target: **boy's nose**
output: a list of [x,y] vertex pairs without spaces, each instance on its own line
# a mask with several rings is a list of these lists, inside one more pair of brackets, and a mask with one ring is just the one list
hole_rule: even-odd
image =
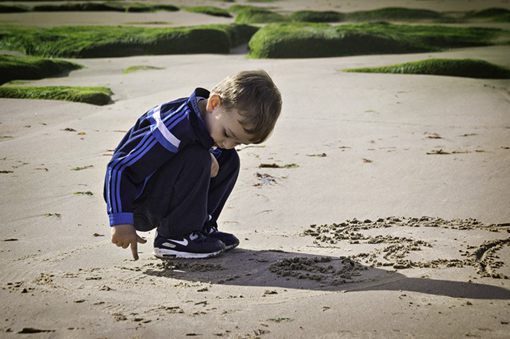
[[235,141],[226,141],[225,140],[224,145],[226,149],[231,149],[235,147],[237,145]]

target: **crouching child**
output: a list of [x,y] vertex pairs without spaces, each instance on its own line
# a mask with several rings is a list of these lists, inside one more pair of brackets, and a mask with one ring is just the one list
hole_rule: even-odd
[[112,243],[123,248],[130,247],[134,260],[138,259],[137,244],[147,242],[136,233],[157,229],[154,243],[154,253],[157,257],[198,258],[214,257],[239,245],[239,240],[235,235],[218,230],[217,220],[236,182],[240,167],[239,159],[235,146],[243,144],[257,144],[263,142],[270,135],[281,112],[282,100],[279,90],[265,71],[244,71],[226,78],[209,91],[202,88],[196,88],[190,96],[157,105],[141,116],[120,142],[107,166],[104,189],[104,196],[112,232]]

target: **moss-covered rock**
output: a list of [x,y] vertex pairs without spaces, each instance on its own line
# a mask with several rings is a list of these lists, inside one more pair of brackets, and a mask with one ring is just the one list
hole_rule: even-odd
[[36,87],[22,86],[0,86],[0,98],[34,99],[59,100],[78,102],[87,103],[97,105],[105,105],[111,103],[111,98],[112,92],[109,88],[103,87],[81,87],[59,86]]
[[249,5],[242,5],[236,4],[229,7],[228,10],[231,13],[238,14],[242,11],[246,9],[257,9],[260,7]]
[[35,5],[30,9],[33,11],[47,12],[48,11],[52,12],[69,11],[116,11],[123,12],[126,10],[122,6],[114,4],[95,2],[88,3],[84,2],[85,3],[73,3],[51,4],[47,4]]
[[27,12],[31,10],[27,7],[22,5],[20,5],[0,4],[0,13],[14,13]]
[[333,11],[316,11],[305,10],[301,11],[294,12],[289,15],[289,19],[292,21],[303,22],[321,23],[334,22],[339,22],[345,20],[345,14],[339,12]]
[[443,18],[443,14],[432,10],[420,9],[405,8],[399,7],[388,7],[380,9],[363,11],[358,11],[347,13],[345,14],[346,20],[355,21],[391,20],[422,20],[439,19]]
[[161,70],[165,68],[153,66],[147,65],[135,65],[126,68],[121,71],[125,74],[127,74],[140,71],[153,70]]
[[30,55],[58,57],[115,57],[137,55],[177,54],[202,53],[226,53],[239,42],[249,39],[256,29],[245,25],[211,25],[202,26],[175,28],[153,28],[118,26],[76,26],[47,28],[15,27],[10,26],[0,27],[0,49],[13,50],[18,50]]
[[127,12],[151,12],[163,10],[164,11],[179,11],[178,7],[172,5],[162,4],[151,4],[129,3],[107,2],[81,2],[77,3],[46,4],[36,5],[31,8],[32,11],[84,11],[104,11]]
[[258,27],[244,24],[232,24],[230,25],[211,25],[211,27],[216,27],[225,31],[228,35],[231,47],[233,47],[248,43],[252,37],[259,29]]
[[428,59],[419,61],[379,67],[347,69],[343,71],[352,72],[376,73],[411,74],[439,75],[448,76],[465,77],[491,79],[506,79],[510,78],[510,70],[490,63],[482,60],[468,59]]
[[225,17],[229,18],[233,16],[226,10],[218,7],[208,6],[196,6],[192,7],[186,7],[185,10],[190,12],[206,14],[212,16]]
[[510,22],[510,10],[503,8],[487,8],[487,9],[476,11],[470,11],[465,14],[465,19],[482,19],[501,22]]
[[508,15],[504,15],[500,17],[495,18],[494,21],[499,22],[506,22],[506,23],[510,22],[510,14],[506,14]]
[[166,11],[177,11],[180,9],[179,8],[173,5],[165,4],[147,4],[131,3],[127,3],[123,6],[126,12],[145,12]]
[[440,26],[397,25],[384,23],[368,24],[355,24],[335,26],[324,24],[294,24],[270,24],[260,29],[252,38],[249,43],[250,55],[257,58],[288,58],[321,57],[370,54],[399,53],[405,53],[435,51],[448,47],[486,46],[502,31],[495,29],[446,27]]
[[475,11],[470,11],[466,13],[465,17],[470,18],[490,18],[497,17],[510,14],[510,10],[503,8],[487,8],[487,9]]
[[282,15],[267,9],[255,7],[246,7],[235,11],[237,14],[235,21],[237,23],[242,23],[246,24],[255,23],[267,23],[282,22],[287,21],[286,17]]
[[81,68],[83,66],[62,60],[46,59],[35,57],[4,55],[0,55],[0,84],[14,80],[24,80],[40,79],[49,77],[65,75],[71,71]]

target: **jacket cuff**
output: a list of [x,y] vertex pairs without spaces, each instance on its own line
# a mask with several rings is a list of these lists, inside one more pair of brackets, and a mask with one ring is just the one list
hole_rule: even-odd
[[120,224],[129,224],[133,225],[134,223],[134,214],[132,213],[115,213],[113,214],[109,214],[109,216],[110,226],[114,226]]

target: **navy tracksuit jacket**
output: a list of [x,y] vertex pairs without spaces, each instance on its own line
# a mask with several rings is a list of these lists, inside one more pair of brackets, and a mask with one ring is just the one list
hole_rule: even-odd
[[[239,158],[235,150],[213,149],[214,142],[209,134],[198,107],[198,100],[209,97],[209,91],[198,87],[189,97],[179,99],[156,106],[141,116],[133,127],[129,130],[115,150],[112,158],[107,167],[104,190],[104,196],[111,225],[124,224],[133,224],[138,231],[147,231],[157,227],[160,235],[170,238],[181,237],[192,232],[201,231],[207,223],[214,225],[227,199],[235,184],[239,170]],[[210,178],[211,152],[219,162],[220,168],[218,175],[214,178]]]

